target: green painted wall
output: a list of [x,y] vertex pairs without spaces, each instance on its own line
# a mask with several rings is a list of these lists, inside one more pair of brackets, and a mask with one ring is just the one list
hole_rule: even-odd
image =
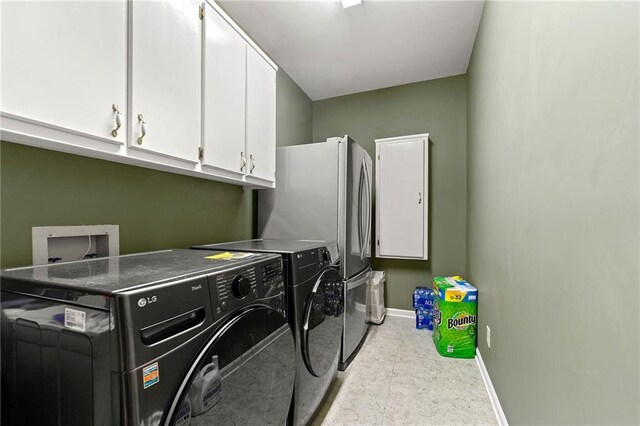
[[[255,192],[238,186],[35,148],[5,142],[0,143],[0,262],[3,267],[27,265],[32,261],[31,228],[37,226],[109,224],[120,224],[120,250],[122,254],[171,248],[185,248],[195,244],[253,238],[255,234]],[[310,140],[312,104],[310,100],[283,71],[279,70],[277,77],[277,142],[279,146]]]
[[384,270],[387,275],[385,302],[387,307],[406,309],[411,309],[411,295],[416,286],[430,283],[432,276],[446,274],[465,274],[466,259],[466,75],[410,84],[313,102],[313,141],[322,141],[328,137],[349,134],[373,156],[375,152],[374,139],[429,132],[430,136],[429,239],[429,261],[373,259],[373,267],[377,270]]
[[286,73],[281,67],[277,74],[277,89],[276,98],[277,104],[277,146],[287,146],[307,143],[311,141],[312,133],[312,103],[310,99],[290,77]]
[[[479,288],[479,348],[510,424],[640,424],[640,322],[639,135],[640,17],[639,2],[486,2],[468,74],[468,276]],[[491,350],[486,346],[486,325],[491,327]]]

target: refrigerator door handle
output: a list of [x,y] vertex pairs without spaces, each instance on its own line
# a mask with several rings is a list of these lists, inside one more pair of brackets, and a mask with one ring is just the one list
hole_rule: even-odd
[[359,179],[358,196],[358,238],[359,248],[361,260],[363,259],[364,239],[364,234],[363,229],[364,225],[363,220],[363,199],[362,201],[363,191],[364,177],[365,171],[361,168]]
[[370,280],[372,273],[370,268],[368,268],[357,276],[346,281],[346,286],[345,286],[347,291],[351,290],[365,284]]
[[360,259],[364,260],[365,255],[366,251],[366,246],[367,242],[366,229],[365,203],[363,201],[364,193],[365,192],[361,190],[364,183],[366,191],[367,179],[368,179],[365,159],[363,158],[362,162],[361,171],[361,183],[359,191],[359,222],[362,222],[362,229],[360,241]]
[[372,208],[371,195],[371,184],[369,176],[369,172],[366,165],[366,161],[363,159],[364,170],[365,172],[366,189],[367,193],[366,216],[366,223],[365,221],[366,230],[364,242],[365,247],[364,248],[363,253],[366,253],[367,256],[370,256],[370,252],[371,224],[371,212]]

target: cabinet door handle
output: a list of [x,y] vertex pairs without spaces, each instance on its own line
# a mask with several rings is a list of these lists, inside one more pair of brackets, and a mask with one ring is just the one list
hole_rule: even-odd
[[246,165],[246,157],[243,152],[240,153],[241,159],[241,164],[240,171],[243,171],[245,169]]
[[256,164],[256,161],[252,154],[251,153],[250,157],[251,165],[250,172],[252,175],[255,168]]
[[143,114],[138,114],[138,118],[140,126],[140,131],[141,135],[137,138],[137,142],[140,146],[143,142],[143,138],[145,137],[147,131],[146,127],[146,123],[144,120]]
[[116,103],[112,104],[112,110],[114,111],[115,115],[115,122],[116,126],[112,131],[111,133],[113,137],[117,137],[118,135],[118,131],[120,128],[122,123],[121,120],[121,114],[117,105]]
[[418,204],[421,204],[422,200],[422,195],[420,191],[418,194]]

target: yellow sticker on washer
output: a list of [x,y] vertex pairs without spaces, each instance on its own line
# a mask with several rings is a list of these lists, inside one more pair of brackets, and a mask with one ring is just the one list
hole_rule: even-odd
[[240,259],[249,257],[254,255],[252,253],[238,252],[230,253],[232,252],[223,252],[225,253],[221,253],[214,255],[204,257],[207,259],[220,260],[220,259],[224,260],[227,260]]
[[215,259],[213,260],[222,259],[227,259],[232,258],[233,255],[229,252],[226,252],[218,254],[204,257],[207,259]]

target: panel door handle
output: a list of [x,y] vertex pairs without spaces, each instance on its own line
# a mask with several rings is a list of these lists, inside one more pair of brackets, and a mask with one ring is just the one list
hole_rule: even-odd
[[117,105],[116,103],[112,104],[112,110],[114,111],[115,115],[115,123],[116,127],[111,131],[111,133],[113,137],[117,137],[118,135],[118,131],[122,125],[121,114]]
[[363,260],[365,256],[365,246],[366,242],[365,229],[365,224],[364,207],[365,205],[363,201],[364,192],[363,188],[366,184],[366,174],[365,163],[364,158],[360,170],[360,176],[358,194],[358,234],[360,254],[360,259]]
[[146,135],[147,132],[146,123],[144,120],[143,114],[138,114],[138,118],[140,127],[140,135],[137,139],[137,142],[140,146],[143,142],[143,139]]
[[241,162],[240,172],[241,171],[243,171],[245,169],[246,165],[246,157],[244,153],[245,152],[240,152]]
[[253,174],[253,172],[256,166],[256,161],[252,154],[250,156],[251,167],[250,168],[250,173]]
[[422,195],[420,191],[418,194],[418,204],[421,204],[422,200]]
[[371,212],[372,206],[371,193],[372,191],[368,168],[365,160],[365,175],[367,186],[367,220],[366,237],[365,241],[366,245],[366,252],[367,256],[370,256],[370,248],[371,232],[372,210]]

